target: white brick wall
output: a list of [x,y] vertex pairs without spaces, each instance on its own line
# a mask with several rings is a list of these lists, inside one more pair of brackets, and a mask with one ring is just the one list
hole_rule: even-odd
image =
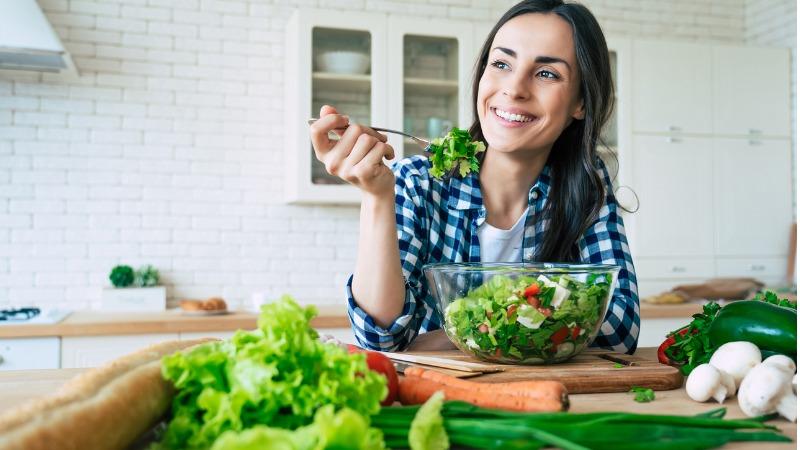
[[[476,0],[249,0],[38,0],[82,72],[78,80],[50,74],[0,71],[0,305],[38,304],[81,308],[96,305],[111,266],[120,263],[157,265],[171,299],[221,295],[232,303],[247,302],[252,292],[262,291],[273,297],[288,291],[304,302],[331,303],[343,301],[343,284],[354,263],[358,214],[357,207],[303,207],[282,205],[283,167],[283,45],[286,20],[297,5],[472,19],[496,18],[513,2]],[[772,21],[763,9],[774,0],[587,0],[608,33],[723,42],[758,42],[794,47],[794,30],[785,11]],[[775,34],[760,32],[777,27],[784,31]]]

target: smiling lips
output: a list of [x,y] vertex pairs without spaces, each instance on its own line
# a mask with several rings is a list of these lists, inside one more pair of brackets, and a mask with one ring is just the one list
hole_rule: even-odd
[[491,108],[495,115],[501,119],[503,124],[520,126],[526,123],[535,121],[537,117],[531,115],[523,114],[516,113],[503,110],[495,107],[496,108]]

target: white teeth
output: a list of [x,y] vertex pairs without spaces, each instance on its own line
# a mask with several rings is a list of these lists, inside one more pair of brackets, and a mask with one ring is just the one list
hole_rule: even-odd
[[525,116],[517,114],[509,113],[495,108],[495,113],[499,116],[509,121],[524,122],[529,122],[533,120],[532,118]]

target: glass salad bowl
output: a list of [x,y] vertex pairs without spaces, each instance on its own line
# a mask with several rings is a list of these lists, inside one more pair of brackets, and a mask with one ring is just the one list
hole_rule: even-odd
[[613,265],[586,264],[512,263],[437,263],[425,265],[423,269],[432,296],[436,299],[440,319],[446,334],[452,343],[465,353],[485,361],[526,365],[555,363],[564,361],[583,351],[595,337],[606,314],[620,268]]

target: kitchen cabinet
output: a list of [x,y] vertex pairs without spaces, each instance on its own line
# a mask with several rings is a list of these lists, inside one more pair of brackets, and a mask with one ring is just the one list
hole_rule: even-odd
[[679,138],[645,135],[635,135],[633,139],[635,151],[631,157],[633,172],[633,184],[640,201],[640,207],[636,214],[636,232],[631,238],[631,249],[638,257],[710,257],[714,255],[713,201],[712,197],[713,143],[710,139],[690,137]]
[[[469,125],[471,106],[463,100],[468,97],[473,54],[472,23],[468,21],[427,20],[392,14],[339,12],[302,9],[295,12],[287,27],[286,71],[285,76],[287,91],[286,200],[291,203],[318,204],[357,204],[361,201],[358,189],[327,173],[324,166],[315,158],[309,139],[307,118],[317,116],[321,105],[332,104],[350,116],[351,122],[375,125],[433,138],[443,134],[452,126],[465,127]],[[370,63],[366,73],[347,73],[354,71],[326,67],[323,59],[328,52],[342,50],[360,53],[368,56]],[[422,149],[398,136],[390,135],[389,142],[395,150],[397,158],[422,153]]]
[[713,49],[713,133],[721,135],[776,136],[791,137],[791,99],[789,93],[791,71],[790,67],[791,55],[787,49],[717,45]]
[[[334,104],[351,117],[351,122],[371,124],[387,124],[388,67],[387,42],[387,18],[385,14],[302,9],[295,12],[287,25],[285,78],[286,96],[286,200],[290,202],[335,203],[359,203],[360,195],[357,189],[327,174],[324,167],[315,157],[310,143],[307,119],[318,116],[322,104]],[[364,71],[357,65],[358,54],[365,56],[369,62]],[[337,51],[349,51],[349,55],[330,56]],[[347,68],[344,58],[349,58],[351,62]],[[325,57],[335,60],[326,62]]]
[[60,366],[60,340],[58,337],[48,336],[45,337],[5,338],[0,340],[0,371],[39,369],[58,369]]
[[632,118],[634,132],[656,133],[710,133],[712,129],[712,49],[710,45],[662,40],[658,41],[638,39],[633,43],[632,70],[634,75],[632,92],[633,100]]
[[62,338],[61,353],[61,368],[74,368],[95,367],[126,354],[143,348],[147,346],[169,340],[177,340],[179,337],[178,333],[163,333],[157,334],[116,335],[112,336],[66,336]]
[[776,257],[786,255],[791,224],[793,216],[792,205],[791,141],[787,139],[746,139],[716,138],[714,142],[714,160],[715,232],[715,254],[727,257],[753,256],[758,257]]

